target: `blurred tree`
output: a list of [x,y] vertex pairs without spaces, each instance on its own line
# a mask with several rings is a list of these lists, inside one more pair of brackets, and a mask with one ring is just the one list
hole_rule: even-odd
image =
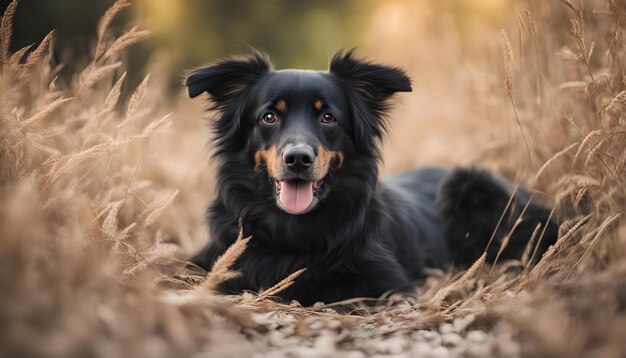
[[[55,41],[57,49],[62,49],[73,52],[65,54],[68,56],[82,58],[89,50],[91,45],[94,41],[97,23],[100,17],[113,2],[113,0],[86,1],[82,0],[21,0],[18,5],[15,14],[13,28],[14,32],[11,47],[12,51],[40,41],[49,32],[55,29]],[[0,0],[0,13],[4,13],[6,8],[11,1],[7,0]],[[124,21],[123,17],[117,21]]]
[[328,56],[335,50],[345,46],[359,44],[365,11],[373,6],[366,6],[369,2],[321,0],[303,0],[299,1],[279,0],[252,1],[248,0],[211,1],[195,0],[184,1],[138,0],[137,17],[146,19],[150,27],[155,29],[153,41],[167,45],[168,49],[180,55],[179,61],[186,66],[195,66],[216,58],[235,53],[247,52],[249,46],[264,50],[269,53],[278,67],[302,67],[322,69],[326,68]]
[[[174,67],[171,72],[172,83],[178,87],[184,70],[228,55],[249,52],[249,46],[266,51],[278,68],[301,68],[326,69],[329,56],[338,49],[355,47],[378,48],[372,41],[398,42],[401,47],[407,46],[405,37],[412,38],[414,31],[437,31],[446,15],[451,13],[464,45],[472,46],[484,40],[481,34],[484,27],[499,28],[501,24],[499,13],[512,4],[510,0],[431,0],[432,14],[427,18],[406,12],[416,10],[415,3],[426,4],[428,0],[346,0],[342,1],[320,0],[133,0],[133,5],[116,19],[113,31],[122,31],[122,25],[130,22],[152,30],[153,34],[143,43],[132,47],[129,53],[130,70],[128,82],[132,83],[142,76],[141,68],[154,50],[163,50]],[[21,0],[16,12],[12,50],[40,41],[50,30],[55,29],[55,57],[70,67],[80,65],[94,43],[95,31],[99,18],[114,0]],[[390,12],[376,12],[386,7],[400,11],[405,19],[402,23],[384,16]],[[393,27],[401,33],[390,31],[392,38],[370,37],[372,30],[381,33],[381,26]],[[0,11],[4,11],[10,0],[0,0]]]
[[[144,65],[149,53],[156,49],[164,48],[176,68],[188,68],[234,53],[246,53],[251,46],[269,53],[277,67],[300,67],[326,69],[328,58],[335,50],[360,44],[360,37],[371,0],[362,2],[357,1],[307,0],[298,1],[280,0],[253,1],[249,0],[210,1],[198,0],[135,0],[130,9],[123,12],[113,24],[114,30],[121,31],[121,25],[128,22],[137,23],[153,30],[153,34],[146,42],[130,49],[130,80],[142,75],[136,70]],[[18,5],[14,20],[14,33],[11,49],[14,51],[24,46],[38,42],[51,30],[55,29],[55,58],[66,63],[70,68],[81,64],[91,51],[99,18],[114,0],[87,1],[83,0],[22,0]],[[183,71],[174,70],[171,76],[173,83],[178,83]],[[0,11],[4,12],[10,1],[0,0]]]

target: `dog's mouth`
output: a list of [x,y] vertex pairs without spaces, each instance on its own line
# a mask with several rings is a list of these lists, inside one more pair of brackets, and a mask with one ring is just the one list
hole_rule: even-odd
[[293,179],[289,180],[274,180],[277,196],[276,200],[279,207],[290,214],[303,214],[313,209],[318,202],[321,193],[326,187],[326,180],[322,179],[318,181],[309,181],[301,179]]

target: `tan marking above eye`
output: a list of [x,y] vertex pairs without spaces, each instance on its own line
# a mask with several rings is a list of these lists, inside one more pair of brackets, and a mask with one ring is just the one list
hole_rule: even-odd
[[281,100],[283,99],[276,101],[275,107],[277,110],[284,111],[286,108],[286,104],[285,100]]
[[319,99],[314,101],[314,108],[319,111],[320,110],[321,110],[323,106],[323,102]]

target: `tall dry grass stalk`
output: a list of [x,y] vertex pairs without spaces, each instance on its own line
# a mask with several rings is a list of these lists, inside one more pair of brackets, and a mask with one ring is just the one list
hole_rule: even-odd
[[215,289],[217,285],[227,280],[240,276],[240,272],[232,270],[233,266],[238,258],[243,254],[251,237],[243,238],[243,225],[240,219],[238,236],[234,243],[217,259],[211,270],[207,275],[206,279],[201,286],[202,288]]
[[189,226],[193,220],[176,218],[176,211],[188,212],[180,198],[194,195],[194,190],[181,196],[174,177],[158,178],[167,169],[158,159],[157,153],[174,149],[180,143],[167,138],[173,122],[163,90],[149,85],[149,74],[127,99],[121,90],[126,77],[122,51],[146,36],[148,32],[134,27],[118,37],[109,36],[107,29],[116,15],[131,3],[117,0],[98,24],[96,46],[91,60],[85,68],[76,72],[67,84],[57,78],[59,69],[50,63],[52,31],[36,46],[29,46],[10,54],[12,19],[19,1],[13,1],[2,16],[0,33],[0,252],[0,356],[177,356],[199,351],[212,335],[223,334],[227,337],[237,337],[235,330],[211,326],[217,321],[209,304],[201,304],[193,315],[186,308],[165,304],[161,299],[161,285],[179,285],[180,281],[170,279],[184,267],[186,255],[177,244],[197,230]]
[[[8,6],[0,22],[0,290],[0,356],[132,356],[241,355],[272,351],[299,356],[326,349],[328,355],[357,350],[369,354],[410,353],[414,342],[445,322],[454,322],[461,332],[480,328],[488,332],[484,355],[506,355],[505,345],[517,340],[527,355],[618,355],[623,349],[626,226],[623,219],[626,206],[626,80],[626,6],[619,0],[585,2],[585,9],[570,1],[533,3],[532,9],[519,8],[493,45],[502,44],[504,71],[480,70],[450,54],[460,53],[451,34],[429,43],[440,66],[427,67],[440,79],[457,72],[469,76],[435,105],[419,88],[398,118],[413,118],[417,111],[428,117],[429,125],[436,126],[441,112],[463,115],[462,136],[476,138],[482,147],[471,151],[475,163],[494,167],[522,183],[531,184],[533,195],[556,207],[552,215],[561,222],[560,237],[534,268],[529,265],[536,255],[529,244],[521,262],[503,262],[491,267],[482,257],[467,271],[434,272],[417,291],[417,300],[392,296],[376,307],[359,298],[340,303],[303,308],[296,302],[281,304],[271,298],[297,281],[300,270],[257,295],[222,296],[213,291],[221,281],[234,277],[233,266],[251,239],[241,234],[208,275],[186,266],[185,259],[205,241],[204,212],[213,184],[211,171],[205,168],[203,125],[185,119],[199,117],[201,111],[178,97],[168,104],[162,76],[148,74],[128,95],[122,89],[127,77],[122,51],[149,34],[135,27],[114,38],[108,30],[113,19],[131,3],[117,0],[98,23],[95,50],[85,66],[64,83],[58,76],[64,67],[51,65],[52,32],[36,46],[28,46],[11,53],[12,21],[18,0]],[[418,56],[408,70],[426,76]],[[536,226],[531,240],[541,242],[546,227]],[[339,304],[350,309],[353,315],[337,314]],[[487,61],[490,53],[472,54],[477,61]],[[390,346],[390,338],[403,341],[399,350]],[[453,141],[452,126],[445,127],[447,142]],[[405,28],[408,34],[423,36],[427,32]],[[411,46],[398,46],[402,59]],[[402,159],[405,167],[415,159],[408,155]]]

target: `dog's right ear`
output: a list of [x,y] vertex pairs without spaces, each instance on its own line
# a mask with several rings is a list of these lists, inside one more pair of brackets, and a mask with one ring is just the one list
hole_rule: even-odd
[[184,84],[188,87],[189,96],[193,98],[204,92],[209,93],[213,101],[220,107],[228,103],[234,98],[259,80],[264,75],[272,71],[272,66],[268,56],[262,52],[255,51],[250,55],[243,57],[235,57],[224,59],[205,67],[197,69],[188,76]]

